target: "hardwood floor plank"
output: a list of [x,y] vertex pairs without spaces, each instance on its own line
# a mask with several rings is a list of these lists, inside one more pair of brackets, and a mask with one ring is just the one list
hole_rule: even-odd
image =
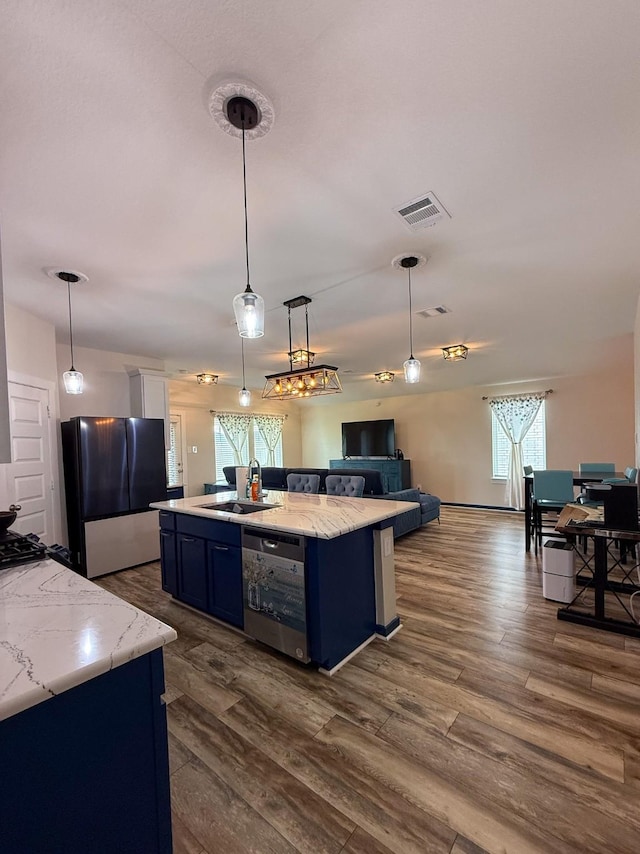
[[184,744],[169,731],[168,736],[169,760],[170,774],[174,773],[193,758],[192,752],[186,748]]
[[469,840],[459,835],[456,840],[450,854],[487,854],[487,852]]
[[345,845],[341,850],[340,854],[393,854],[393,850],[385,846],[368,834],[362,828],[357,827],[347,841]]
[[418,762],[382,739],[360,730],[348,722],[336,717],[317,735],[316,739],[339,750],[344,757],[360,769],[367,769],[381,785],[400,793],[404,798],[432,815],[456,833],[460,833],[490,851],[503,851],[507,854],[537,854],[544,852],[566,853],[571,850],[555,839],[547,839],[532,825],[525,831],[505,813],[501,814],[486,800],[455,784],[445,776],[436,773],[422,762]]
[[180,818],[175,811],[172,814],[173,854],[207,854],[205,849],[191,832]]
[[604,676],[600,674],[594,674],[592,678],[591,687],[594,690],[608,697],[613,697],[633,703],[640,703],[640,685],[626,681],[621,679]]
[[[570,763],[551,751],[543,750],[522,740],[507,734],[491,726],[460,714],[450,729],[447,737],[485,756],[499,761],[512,768],[561,790],[557,802],[564,805],[567,816],[573,815],[566,805],[578,797],[590,809],[599,811],[614,818],[623,825],[630,825],[636,834],[640,833],[640,818],[635,801],[623,784],[608,780],[604,784],[600,776]],[[572,796],[566,801],[563,792]]]
[[[436,735],[418,726],[412,721],[394,714],[379,732],[379,737],[420,762],[420,767],[443,779],[476,807],[485,809],[495,820],[497,825],[491,843],[475,838],[473,825],[461,826],[467,816],[463,813],[456,826],[460,833],[495,851],[503,825],[512,825],[534,845],[539,844],[551,850],[572,851],[578,849],[596,854],[608,846],[610,851],[623,852],[638,837],[635,829],[628,828],[624,839],[616,821],[606,814],[584,806],[579,796],[569,794],[550,782],[529,773],[526,769],[510,767],[500,759],[491,759],[459,743],[452,745],[451,740]],[[575,819],[569,823],[565,820],[568,809]]]
[[197,752],[198,758],[241,797],[299,851],[305,854],[334,854],[341,849],[355,828],[354,824],[263,753],[237,734],[221,721],[189,698],[185,696],[170,709],[169,731],[191,751]]
[[198,701],[205,707],[215,713],[223,711],[240,699],[242,695],[219,684],[210,675],[207,669],[173,655],[169,649],[165,655],[165,670],[167,677],[179,690]]
[[265,753],[313,791],[362,828],[382,845],[402,854],[443,854],[450,851],[455,834],[441,822],[422,810],[417,809],[395,790],[383,785],[369,769],[361,768],[348,761],[340,750],[320,742],[275,715],[268,708],[244,699],[219,717],[232,729]]
[[194,759],[171,776],[171,794],[174,813],[210,854],[221,852],[225,854],[296,854],[296,849],[292,846],[240,797],[199,760]]

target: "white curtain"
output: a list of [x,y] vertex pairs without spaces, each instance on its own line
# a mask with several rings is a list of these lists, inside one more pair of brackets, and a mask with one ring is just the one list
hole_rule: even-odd
[[215,415],[218,419],[223,432],[233,451],[234,457],[234,462],[236,466],[243,465],[243,451],[248,439],[250,426],[253,417],[250,413],[228,412],[216,412]]
[[508,506],[514,507],[518,510],[524,509],[524,496],[522,443],[533,423],[546,396],[545,392],[531,394],[511,396],[490,399],[490,405],[497,420],[510,442],[508,474],[505,493],[505,500]]
[[267,448],[268,452],[268,460],[266,465],[274,467],[276,463],[275,452],[282,433],[283,425],[286,415],[276,415],[254,414],[254,421]]

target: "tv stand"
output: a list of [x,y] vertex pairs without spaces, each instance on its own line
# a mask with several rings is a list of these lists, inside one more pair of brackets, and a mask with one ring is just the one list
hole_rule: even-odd
[[380,471],[384,492],[394,492],[411,488],[410,460],[399,460],[392,458],[387,459],[381,458],[345,458],[329,461],[330,469],[348,468],[353,469],[372,469]]

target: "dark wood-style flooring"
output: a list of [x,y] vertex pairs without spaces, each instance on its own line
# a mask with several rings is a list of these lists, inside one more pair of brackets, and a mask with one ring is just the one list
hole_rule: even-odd
[[522,515],[443,507],[441,526],[434,522],[396,542],[398,610],[404,627],[390,642],[375,641],[330,679],[174,603],[161,591],[158,563],[122,572],[100,580],[106,588],[175,627],[179,636],[165,651],[175,854],[283,854],[290,852],[341,854],[453,854],[554,852],[640,852],[640,641],[556,620],[557,606],[541,597],[541,559],[524,552]]

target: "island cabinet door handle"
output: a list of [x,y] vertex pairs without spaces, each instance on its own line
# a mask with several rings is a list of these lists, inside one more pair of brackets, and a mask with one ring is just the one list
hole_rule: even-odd
[[192,543],[196,542],[196,539],[191,537],[187,537],[183,535],[182,538],[182,542],[185,542]]
[[214,550],[219,551],[228,552],[229,550],[228,546],[214,545]]
[[277,549],[278,545],[278,542],[273,540],[268,540],[264,539],[263,543],[265,547],[274,550],[272,549]]
[[169,537],[173,535],[169,532],[161,531],[161,537]]

